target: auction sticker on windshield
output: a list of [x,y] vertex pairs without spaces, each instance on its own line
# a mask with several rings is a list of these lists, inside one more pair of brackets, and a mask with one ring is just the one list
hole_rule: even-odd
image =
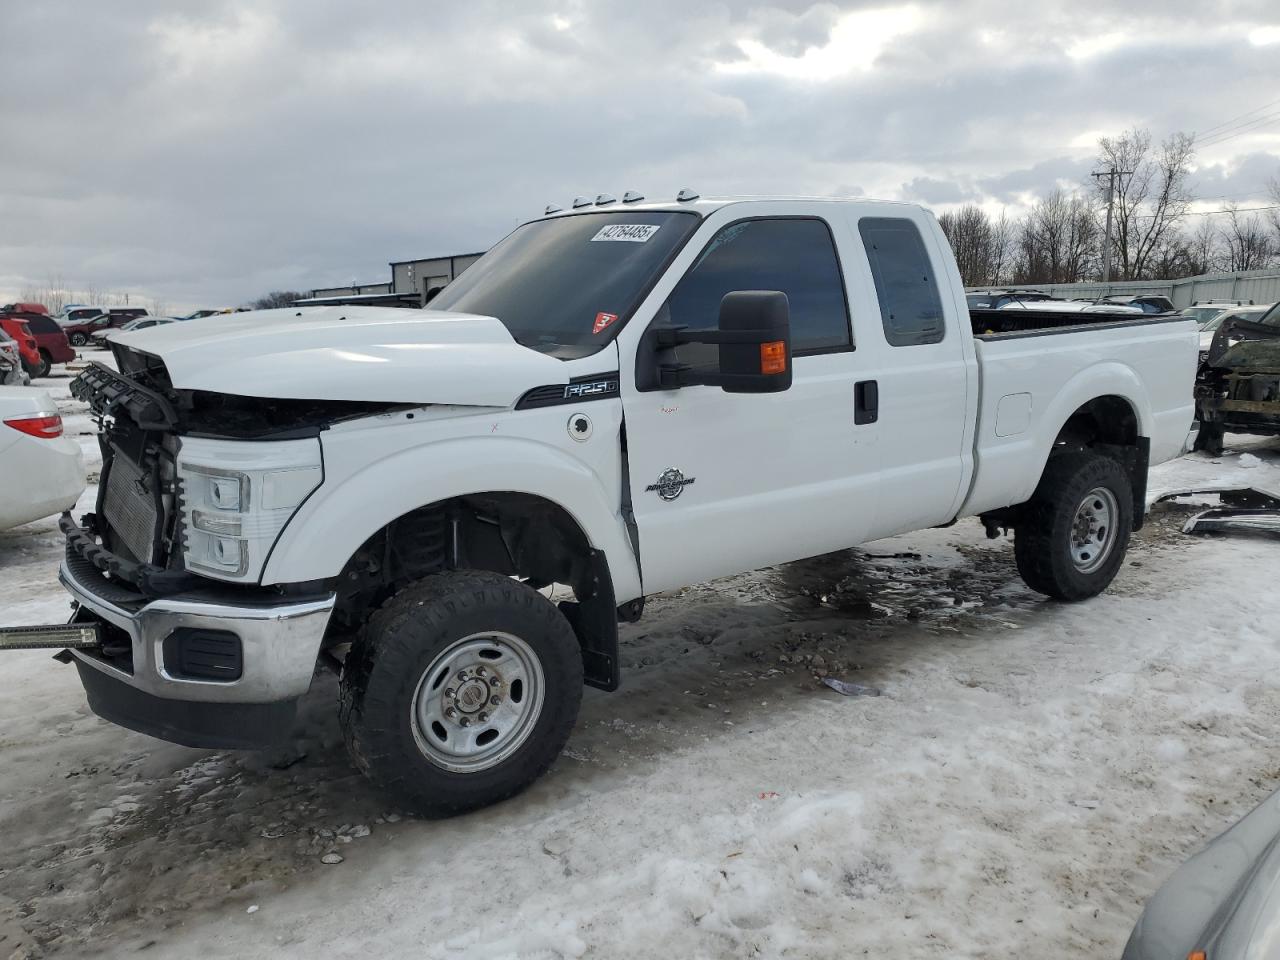
[[661,225],[649,224],[611,224],[603,227],[591,238],[591,242],[603,241],[624,242],[647,242],[659,229]]
[[598,334],[609,327],[618,319],[618,315],[610,313],[600,312],[596,314],[593,329],[593,334]]

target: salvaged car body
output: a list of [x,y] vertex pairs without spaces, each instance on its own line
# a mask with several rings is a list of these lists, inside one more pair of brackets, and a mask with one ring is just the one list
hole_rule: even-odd
[[1273,436],[1280,435],[1280,307],[1279,303],[1258,320],[1233,319],[1224,322],[1217,332],[1197,376],[1195,394],[1200,429],[1194,448],[1216,454],[1222,452],[1224,432]]

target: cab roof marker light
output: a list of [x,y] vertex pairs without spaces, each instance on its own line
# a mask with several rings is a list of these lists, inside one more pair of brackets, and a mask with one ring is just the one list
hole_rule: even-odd
[[678,202],[687,202],[699,199],[700,194],[695,190],[688,188],[681,188],[675,197]]
[[600,206],[611,204],[617,201],[612,195],[606,194],[599,194],[595,200],[595,205]]
[[624,193],[622,200],[623,203],[631,203],[640,201],[644,199],[644,195],[636,191],[631,191],[629,190]]
[[546,206],[544,210],[544,216],[559,212],[564,209],[560,206],[553,203]]
[[574,199],[572,203],[572,209],[580,209],[592,205],[592,200],[588,197],[579,196]]

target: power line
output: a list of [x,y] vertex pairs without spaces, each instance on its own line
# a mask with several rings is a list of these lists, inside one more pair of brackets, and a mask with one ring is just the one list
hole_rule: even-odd
[[1219,130],[1224,127],[1232,125],[1236,122],[1280,103],[1280,99],[1277,99],[1232,118],[1201,131],[1197,132],[1196,139],[1207,138],[1215,131]]
[[1254,132],[1258,129],[1280,121],[1280,111],[1276,113],[1260,117],[1235,127],[1226,129],[1204,139],[1198,139],[1194,141],[1196,147],[1214,146],[1228,141],[1249,132]]

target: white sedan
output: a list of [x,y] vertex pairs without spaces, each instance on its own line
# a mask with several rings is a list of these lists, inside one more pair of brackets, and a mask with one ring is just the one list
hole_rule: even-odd
[[86,475],[80,446],[75,440],[63,436],[63,424],[55,404],[47,392],[26,387],[0,387],[0,529],[5,529],[72,509],[86,487]]

